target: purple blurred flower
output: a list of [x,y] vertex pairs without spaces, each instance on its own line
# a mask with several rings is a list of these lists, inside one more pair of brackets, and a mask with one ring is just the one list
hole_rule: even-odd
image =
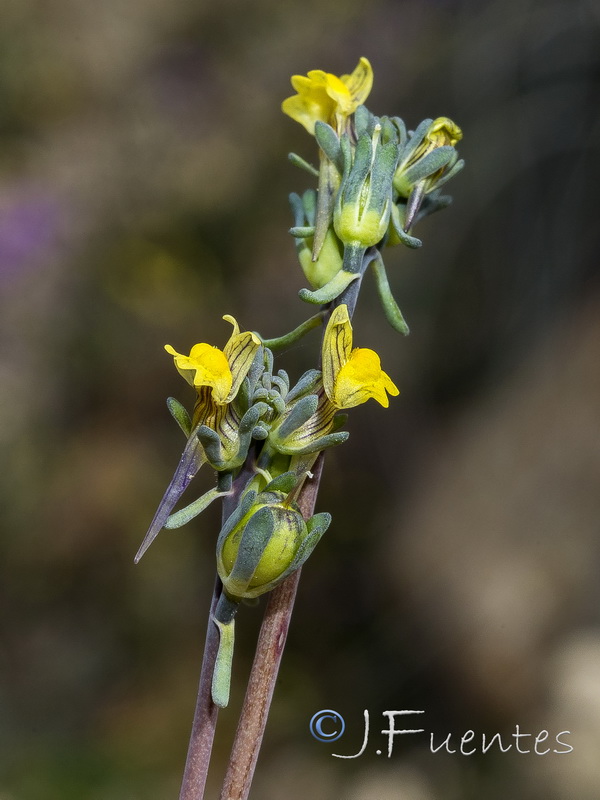
[[60,233],[64,223],[64,210],[58,198],[44,189],[20,189],[13,193],[4,191],[0,197],[0,277],[9,278],[39,268],[54,255]]

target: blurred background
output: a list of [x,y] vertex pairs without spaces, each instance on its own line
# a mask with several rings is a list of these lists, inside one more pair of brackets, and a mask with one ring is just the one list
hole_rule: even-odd
[[[168,342],[181,352],[200,340],[223,346],[229,333],[225,312],[267,336],[277,336],[307,317],[296,291],[306,284],[294,256],[286,194],[312,185],[285,157],[291,149],[314,161],[313,140],[279,110],[292,74],[319,68],[338,74],[351,72],[362,54],[372,61],[376,82],[367,106],[376,114],[400,114],[411,127],[425,117],[450,116],[463,128],[466,169],[448,187],[455,204],[417,227],[424,248],[388,252],[390,282],[413,332],[406,340],[388,328],[368,279],[355,316],[356,344],[376,348],[402,395],[385,411],[372,402],[351,414],[349,444],[328,454],[318,510],[330,510],[335,521],[303,576],[253,795],[262,800],[311,797],[315,800],[597,799],[600,782],[600,547],[600,289],[597,270],[598,237],[600,7],[592,0],[308,0],[304,3],[119,0],[2,0],[0,42],[0,419],[2,532],[0,542],[0,800],[166,800],[177,796],[193,711],[213,574],[218,508],[178,532],[162,534],[137,568],[132,559],[181,453],[183,440],[165,408],[166,396],[194,400],[162,348]],[[385,747],[383,710],[424,709],[422,726],[440,742],[447,734],[495,733],[571,731],[569,754],[431,754],[426,736],[398,737],[392,759],[375,753]],[[217,796],[259,624],[259,610],[247,608],[239,616],[232,706],[220,714],[210,797]],[[308,732],[309,718],[323,707],[343,713],[348,731],[335,745],[318,743]],[[278,359],[295,379],[315,362],[316,332]],[[363,756],[349,761],[331,757],[360,749],[364,709],[371,711],[371,742]]]

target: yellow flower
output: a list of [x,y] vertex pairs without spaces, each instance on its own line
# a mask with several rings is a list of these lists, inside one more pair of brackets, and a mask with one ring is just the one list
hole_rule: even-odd
[[389,405],[388,393],[394,397],[400,392],[391,379],[381,368],[380,358],[374,351],[364,348],[352,348],[352,329],[346,304],[336,307],[332,313],[324,335],[322,357],[323,384],[328,398],[335,407],[341,409],[350,408],[363,403],[372,397],[386,409]]
[[187,381],[199,391],[202,387],[210,387],[213,401],[218,405],[228,404],[235,398],[243,381],[249,370],[257,350],[261,343],[259,338],[252,332],[241,333],[236,321],[231,315],[226,315],[222,318],[233,325],[233,332],[223,350],[204,343],[194,345],[188,357],[178,353],[169,345],[165,345],[165,350],[173,355],[176,368]]
[[292,87],[299,93],[284,100],[282,104],[282,111],[305,127],[309,133],[314,135],[315,123],[321,121],[330,124],[341,135],[346,120],[366,100],[371,90],[373,81],[373,72],[369,61],[362,56],[357,66],[351,75],[338,76],[319,70],[310,71],[307,76],[295,75],[291,78]]

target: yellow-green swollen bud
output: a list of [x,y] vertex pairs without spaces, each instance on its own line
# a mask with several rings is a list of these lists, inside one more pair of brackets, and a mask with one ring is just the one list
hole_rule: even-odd
[[455,150],[455,146],[462,138],[462,131],[453,121],[445,117],[440,117],[433,120],[424,120],[417,128],[404,149],[393,178],[394,189],[401,197],[408,198],[417,184],[422,183],[424,193],[428,193],[442,184],[449,177],[451,171],[456,172],[462,167],[462,161],[458,167],[458,155]]
[[[234,642],[234,620],[238,605],[242,600],[254,598],[272,589],[306,561],[332,520],[329,514],[320,513],[305,521],[298,509],[281,488],[292,490],[299,478],[291,472],[280,476],[267,486],[267,490],[258,495],[253,491],[248,491],[222,528],[217,543],[217,569],[224,588],[212,618],[219,631],[219,645],[212,678],[212,697],[215,704],[223,708],[228,705]],[[273,490],[267,491],[272,484]]]
[[[229,595],[240,597],[254,597],[269,590],[290,567],[306,534],[306,525],[300,513],[291,507],[276,501],[280,499],[273,492],[271,504],[265,502],[254,505],[223,542],[219,556],[219,575]],[[244,553],[240,552],[245,532],[249,523],[263,508],[264,510],[255,521],[260,520],[260,527],[272,527],[257,562],[253,566],[252,575],[248,581],[236,579],[234,572],[237,559],[246,557],[249,551],[248,542],[244,542]]]
[[313,262],[312,255],[313,236],[304,240],[305,244],[298,246],[298,257],[305,276],[313,289],[321,288],[334,278],[342,267],[343,253],[340,242],[333,229],[329,227],[327,231],[317,259]]
[[344,159],[344,172],[334,214],[334,225],[337,235],[345,245],[366,248],[377,244],[384,236],[388,227],[392,198],[392,177],[397,161],[397,145],[395,141],[381,142],[381,127],[378,123],[371,137],[366,133],[360,136],[353,155],[347,138],[342,138],[341,142]]
[[272,589],[306,560],[330,521],[329,514],[317,514],[306,522],[294,503],[286,499],[286,495],[280,491],[266,491],[256,496],[253,491],[245,497],[240,506],[225,523],[217,543],[217,569],[227,595],[234,600],[254,598]]

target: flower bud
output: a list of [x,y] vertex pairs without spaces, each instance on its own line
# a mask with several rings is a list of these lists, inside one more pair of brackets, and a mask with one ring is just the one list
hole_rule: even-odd
[[217,551],[218,572],[228,595],[234,598],[252,598],[270,590],[293,570],[293,566],[300,547],[307,535],[306,523],[295,506],[286,503],[282,492],[264,492],[258,496],[249,509],[225,536],[219,540]]
[[360,136],[353,155],[348,139],[343,136],[341,141],[344,157],[344,172],[334,214],[334,225],[337,235],[344,244],[366,248],[377,244],[383,237],[386,232],[389,220],[392,197],[392,178],[397,160],[397,143],[393,141],[381,142],[381,125],[377,124],[371,137],[366,132]]
[[422,183],[424,193],[428,193],[442,184],[462,167],[463,162],[459,162],[455,146],[462,138],[462,131],[453,121],[445,117],[440,117],[434,120],[424,120],[417,128],[405,146],[393,178],[394,189],[402,197],[407,198],[418,184]]
[[324,236],[317,258],[313,260],[314,231],[317,200],[315,190],[307,190],[301,198],[296,194],[289,195],[295,219],[295,226],[291,231],[293,235],[297,231],[303,232],[304,236],[296,236],[296,246],[298,258],[305,276],[314,290],[324,286],[332,280],[342,268],[343,258],[343,248],[332,227],[328,227]]
[[236,509],[223,526],[217,542],[217,570],[227,596],[235,602],[256,597],[272,589],[305,562],[329,525],[332,517],[326,513],[317,514],[305,521],[296,505],[281,491],[263,491],[258,495],[253,491],[247,492]]
[[324,286],[335,277],[342,267],[343,259],[343,254],[340,243],[333,229],[329,228],[326,234],[320,251],[316,261],[312,260],[312,239],[305,240],[307,245],[298,248],[298,257],[305,276],[313,289],[318,289]]

